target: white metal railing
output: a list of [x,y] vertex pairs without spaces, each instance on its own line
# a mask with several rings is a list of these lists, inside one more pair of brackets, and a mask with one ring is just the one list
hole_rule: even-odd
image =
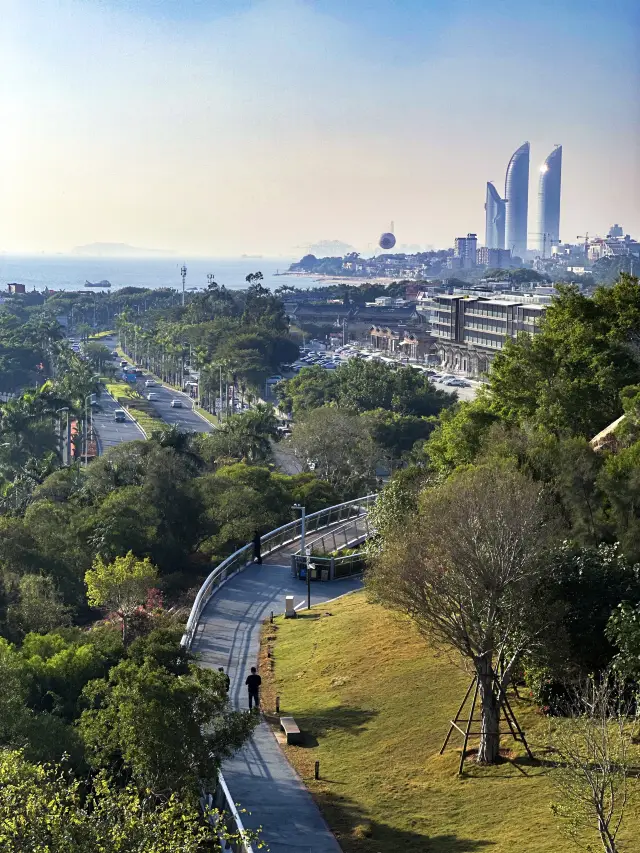
[[[249,543],[238,550],[224,560],[212,571],[202,585],[193,604],[181,642],[182,647],[191,649],[202,613],[213,595],[227,579],[239,572],[250,563],[253,552],[253,544]],[[370,507],[377,499],[377,493],[327,508],[306,516],[305,523],[306,533],[318,531],[343,520],[366,516]],[[219,770],[217,789],[215,795],[215,805],[228,819],[242,841],[232,842],[230,846],[234,853],[253,853],[253,849],[246,837],[246,831],[223,776]],[[266,555],[301,537],[301,519],[297,519],[266,534],[261,540],[261,554]],[[210,800],[211,795],[205,795],[205,800]]]
[[[248,543],[221,562],[209,575],[199,590],[191,610],[182,640],[182,645],[188,649],[192,646],[202,612],[219,586],[250,563],[254,544]],[[365,515],[370,507],[377,500],[377,493],[363,497],[324,509],[309,515],[305,518],[306,535],[354,517]],[[261,540],[261,552],[263,556],[301,538],[301,520],[297,519],[266,534]]]
[[[320,555],[343,548],[350,547],[351,543],[355,544],[369,537],[373,531],[370,526],[367,511],[340,526],[333,528],[315,539],[306,542],[306,547],[311,548],[311,555]],[[295,556],[300,556],[302,552],[298,550]]]

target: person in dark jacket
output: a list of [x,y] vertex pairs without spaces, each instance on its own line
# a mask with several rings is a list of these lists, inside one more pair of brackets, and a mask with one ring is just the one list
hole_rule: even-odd
[[256,530],[253,537],[254,557],[254,561],[258,564],[262,564],[261,549],[261,538],[259,532]]
[[248,689],[248,693],[249,709],[252,710],[252,704],[255,705],[255,709],[258,710],[260,703],[260,697],[259,695],[261,683],[261,678],[257,673],[256,667],[251,667],[251,674],[246,679],[245,683]]
[[224,672],[224,668],[219,666],[218,671],[224,675],[225,681],[225,690],[228,695],[230,688],[230,679],[229,675]]

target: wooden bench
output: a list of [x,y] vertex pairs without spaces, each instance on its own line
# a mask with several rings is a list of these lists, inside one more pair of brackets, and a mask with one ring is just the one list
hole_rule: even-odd
[[287,744],[298,744],[302,743],[302,735],[298,726],[293,717],[280,717],[280,725],[286,735]]

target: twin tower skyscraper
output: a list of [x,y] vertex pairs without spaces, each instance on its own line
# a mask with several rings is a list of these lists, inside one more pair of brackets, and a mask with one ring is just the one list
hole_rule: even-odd
[[[485,207],[486,215],[486,247],[511,250],[512,255],[523,257],[529,247],[528,216],[530,145],[526,142],[514,152],[507,167],[505,183],[505,197],[501,198],[493,183],[488,181]],[[537,231],[531,234],[533,247],[539,250],[543,256],[550,254],[551,246],[559,242],[562,153],[562,146],[557,146],[546,159],[540,169],[538,196],[539,209]]]

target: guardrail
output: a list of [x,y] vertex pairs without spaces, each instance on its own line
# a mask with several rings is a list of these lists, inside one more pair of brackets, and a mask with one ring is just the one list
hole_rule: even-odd
[[[181,646],[191,649],[201,615],[211,598],[224,582],[247,566],[251,561],[254,545],[250,543],[239,549],[227,558],[212,571],[202,585],[193,604],[181,642]],[[370,507],[377,499],[377,494],[373,494],[327,508],[306,516],[305,523],[306,534],[320,530],[343,520],[366,516]],[[222,773],[219,770],[217,787],[214,799],[210,794],[204,796],[205,801],[209,802],[213,799],[217,808],[225,815],[241,840],[229,844],[234,853],[254,853],[251,844],[245,840],[245,830]],[[261,554],[266,555],[301,537],[301,520],[297,519],[274,530],[262,537],[261,544]]]
[[[311,541],[306,541],[306,546],[310,548],[312,557],[318,555],[348,547],[370,536],[371,530],[368,519],[368,513],[361,515],[341,526],[334,529]],[[296,556],[301,555],[301,551],[296,551]]]
[[[189,650],[192,645],[202,613],[217,588],[252,561],[253,543],[248,543],[228,557],[213,570],[204,582],[197,595],[190,613],[181,644]],[[377,499],[377,494],[373,494],[327,508],[306,516],[306,535],[330,526],[338,522],[367,514],[370,507]],[[266,534],[261,541],[261,552],[264,556],[300,538],[301,532],[301,520],[297,519]]]

